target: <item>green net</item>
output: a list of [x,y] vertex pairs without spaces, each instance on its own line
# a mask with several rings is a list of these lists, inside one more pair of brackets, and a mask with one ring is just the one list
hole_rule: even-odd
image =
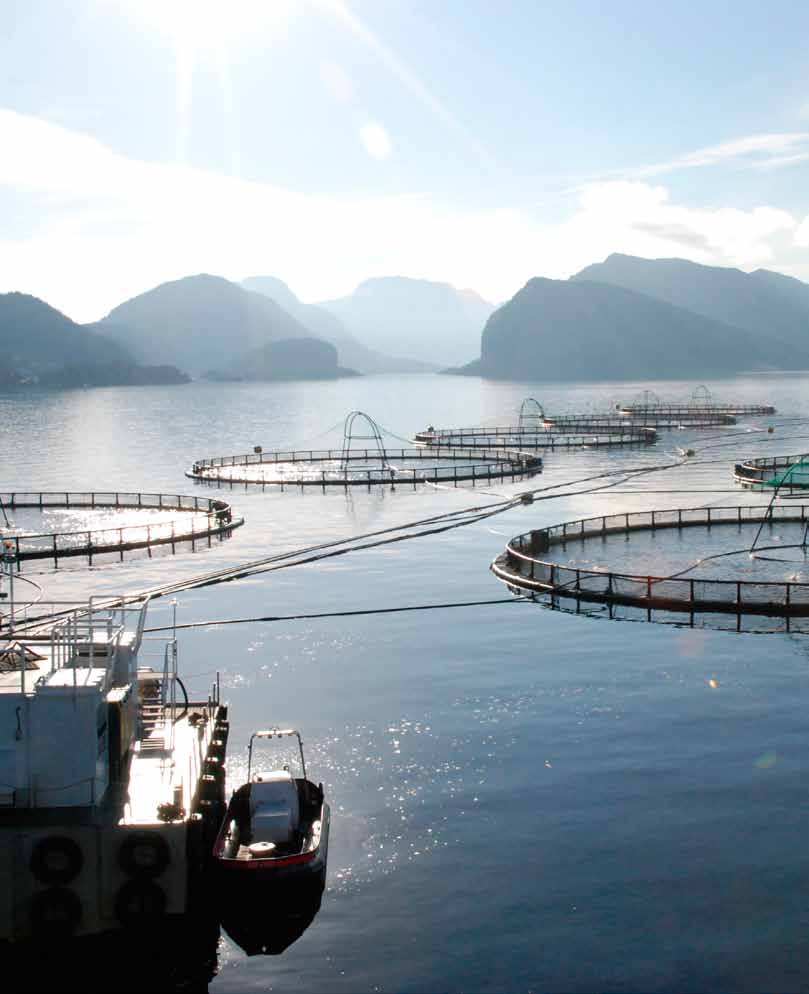
[[782,486],[791,487],[804,487],[809,488],[809,456],[788,466],[770,479],[762,481],[764,486],[777,487]]

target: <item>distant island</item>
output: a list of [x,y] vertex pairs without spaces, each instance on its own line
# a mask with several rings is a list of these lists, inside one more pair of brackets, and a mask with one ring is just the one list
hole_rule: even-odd
[[356,372],[339,366],[337,349],[330,343],[313,338],[298,338],[271,342],[249,353],[232,365],[221,370],[211,370],[206,377],[218,381],[236,380],[243,381],[271,381],[313,379],[334,379],[340,377],[361,375]]

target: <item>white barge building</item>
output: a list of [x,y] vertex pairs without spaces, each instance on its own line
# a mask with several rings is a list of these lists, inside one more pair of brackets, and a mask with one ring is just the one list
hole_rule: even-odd
[[215,687],[205,701],[188,701],[177,668],[176,638],[153,638],[144,632],[148,603],[135,607],[101,606],[92,602],[31,609],[48,623],[19,622],[15,631],[6,614],[0,634],[0,943],[16,946],[29,940],[99,935],[135,925],[164,927],[169,921],[186,921],[190,910],[198,910],[206,860],[224,811],[224,762],[228,731],[227,713]]

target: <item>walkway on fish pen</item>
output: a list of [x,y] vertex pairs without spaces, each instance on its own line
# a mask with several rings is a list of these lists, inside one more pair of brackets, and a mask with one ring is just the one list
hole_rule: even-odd
[[[552,608],[600,616],[741,631],[809,631],[809,582],[790,580],[805,564],[809,526],[809,505],[773,505],[764,506],[739,506],[645,511],[588,518],[536,530],[514,537],[490,566],[495,575],[515,592],[539,597]],[[696,559],[684,569],[675,569],[668,575],[649,575],[606,568],[592,568],[591,541],[602,549],[608,536],[626,537],[619,547],[632,555],[632,536],[645,532],[649,537],[649,560],[659,569],[667,551],[660,544],[660,533],[677,533],[679,554],[684,555],[681,539],[687,534]],[[717,528],[726,530],[728,538],[754,532],[752,542],[737,549],[730,545],[712,555],[700,555],[700,529],[707,538]],[[565,552],[571,543],[583,543],[582,555],[587,557],[589,568],[554,559],[554,552]],[[684,576],[697,567],[704,572],[711,562],[717,573],[723,573],[716,561],[730,562],[730,577]],[[759,569],[769,579],[753,580],[741,578],[740,567],[732,565],[734,555],[747,571]],[[784,542],[784,536],[770,532],[775,527],[794,531],[795,542]],[[797,550],[795,559],[785,557],[790,549]]]
[[[235,516],[231,504],[225,500],[193,496],[131,492],[43,492],[0,492],[1,538],[7,549],[14,556],[18,572],[26,562],[48,560],[57,568],[61,559],[83,557],[92,565],[99,556],[112,555],[123,561],[125,554],[145,549],[151,558],[153,547],[169,547],[174,554],[178,546],[195,552],[198,546],[210,547],[214,539],[223,540],[245,521]],[[37,533],[17,528],[7,515],[16,511],[44,513],[58,511],[91,512],[86,526],[78,529]],[[91,518],[99,511],[109,511],[130,519],[118,525],[93,527]],[[150,514],[163,514],[159,521],[143,521]],[[134,511],[139,520],[132,520]]]

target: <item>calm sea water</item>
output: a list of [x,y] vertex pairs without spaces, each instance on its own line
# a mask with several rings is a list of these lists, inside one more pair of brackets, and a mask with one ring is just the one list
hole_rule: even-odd
[[[281,956],[248,958],[224,935],[210,991],[715,991],[804,990],[808,985],[807,706],[809,679],[805,642],[783,636],[750,636],[578,618],[517,602],[469,609],[207,628],[181,634],[180,667],[192,689],[203,693],[218,670],[231,708],[229,775],[240,782],[250,730],[272,723],[296,725],[304,735],[311,774],[325,783],[333,813],[328,886],[320,912],[309,930]],[[487,568],[510,536],[540,525],[614,511],[754,501],[735,489],[729,468],[738,456],[809,450],[809,428],[784,424],[772,436],[741,438],[746,429],[665,435],[652,449],[548,453],[545,473],[532,483],[494,484],[483,489],[311,493],[227,489],[246,525],[214,549],[88,570],[78,566],[34,576],[53,597],[130,590],[290,549],[494,500],[493,496],[590,476],[611,467],[665,463],[677,444],[698,447],[693,464],[614,489],[535,504],[466,528],[183,595],[178,606],[180,622],[495,598],[506,595]],[[605,410],[647,387],[673,398],[687,397],[695,384],[524,385],[432,376],[390,376],[320,384],[218,385],[79,391],[0,400],[5,459],[4,489],[128,489],[217,495],[182,477],[194,458],[275,447],[339,445],[340,429],[324,434],[354,408],[364,409],[398,436],[426,427],[513,423],[522,397],[532,393],[553,413]],[[775,401],[782,415],[809,416],[807,378],[769,376],[708,384],[720,400]],[[693,487],[706,493],[661,493]]]

